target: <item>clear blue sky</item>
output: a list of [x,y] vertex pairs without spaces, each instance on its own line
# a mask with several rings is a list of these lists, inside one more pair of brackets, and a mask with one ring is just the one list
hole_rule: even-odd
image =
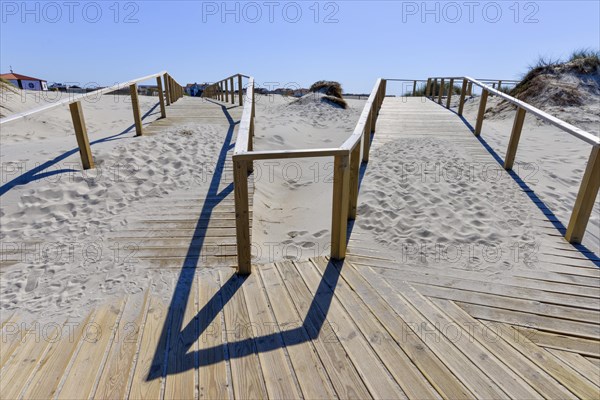
[[459,1],[453,2],[371,1],[299,2],[281,1],[232,2],[210,1],[148,1],[118,2],[111,0],[94,2],[76,1],[33,2],[1,1],[0,68],[4,74],[11,64],[15,72],[42,78],[48,81],[111,84],[166,69],[181,83],[210,81],[239,72],[254,75],[258,83],[279,82],[281,86],[294,81],[305,87],[318,79],[333,79],[341,82],[347,92],[369,92],[376,77],[423,78],[433,75],[467,75],[485,78],[515,79],[539,56],[564,57],[577,48],[587,47],[597,49],[600,45],[600,1]]

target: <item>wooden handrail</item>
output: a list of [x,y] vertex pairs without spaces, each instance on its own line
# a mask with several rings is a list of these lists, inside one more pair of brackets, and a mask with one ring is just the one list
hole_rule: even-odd
[[[334,157],[333,197],[331,239],[331,257],[335,259],[344,259],[346,252],[347,240],[346,240],[348,220],[356,217],[361,149],[358,145],[363,140],[363,150],[362,161],[367,163],[370,147],[371,135],[374,131],[378,114],[385,95],[386,84],[384,79],[378,79],[364,107],[356,127],[352,134],[339,148],[283,150],[253,151],[253,138],[255,109],[254,78],[250,77],[247,88],[246,99],[241,119],[233,155],[235,204],[236,210],[236,234],[239,274],[251,274],[251,253],[249,213],[248,173],[253,170],[252,163],[257,160],[317,157]],[[206,96],[213,97],[218,96],[218,83],[210,86]]]
[[[581,243],[583,237],[592,212],[595,200],[600,189],[600,138],[543,111],[521,100],[515,98],[479,80],[466,76],[455,78],[428,78],[428,89],[432,81],[434,89],[438,79],[442,80],[442,86],[445,79],[462,79],[461,96],[459,102],[457,115],[462,115],[465,99],[465,95],[473,84],[480,87],[482,91],[474,133],[477,136],[481,135],[487,100],[490,93],[516,106],[516,114],[504,162],[504,168],[508,170],[512,169],[516,155],[521,134],[527,112],[553,125],[575,137],[593,146],[591,151],[565,235],[565,239],[571,243],[576,244]],[[435,93],[431,90],[427,90],[425,94],[435,102]],[[504,82],[512,82],[505,80],[497,80],[498,88]],[[441,99],[443,88],[441,86],[438,101],[441,105]],[[450,108],[450,99],[451,93],[449,93],[446,108]]]
[[[82,162],[83,169],[87,169],[94,168],[94,161],[92,155],[81,101],[129,87],[129,91],[132,101],[132,106],[136,136],[143,135],[142,121],[138,98],[138,90],[137,83],[156,78],[160,106],[161,110],[161,118],[166,117],[165,98],[168,106],[183,96],[183,87],[176,82],[165,70],[160,72],[113,85],[109,87],[101,88],[91,92],[81,94],[38,107],[0,119],[0,125],[12,122],[65,105],[69,106],[73,124]],[[163,95],[163,87],[161,79],[164,79],[164,86],[165,92]]]
[[81,94],[52,103],[48,104],[29,110],[11,115],[4,118],[0,119],[0,125],[17,120],[61,106],[71,104],[83,100],[115,91],[117,90],[126,88],[133,84],[148,80],[162,75],[166,73],[166,70],[158,73],[152,74],[147,76],[124,82],[108,87],[99,89],[88,93]]

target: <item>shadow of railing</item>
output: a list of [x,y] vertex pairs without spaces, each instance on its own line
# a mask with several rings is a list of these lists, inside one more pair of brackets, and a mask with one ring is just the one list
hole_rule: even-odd
[[[49,168],[55,165],[73,155],[77,154],[79,151],[79,147],[66,151],[66,152],[18,176],[6,183],[0,186],[0,197],[17,186],[23,185],[52,176],[68,173],[78,172],[81,170],[71,169],[62,169],[44,172]],[[135,128],[135,124],[134,123],[121,132],[107,137],[90,142],[90,146],[112,141],[116,140],[129,132]],[[157,103],[142,116],[142,120],[150,116],[155,109],[160,105]]]
[[[529,198],[533,203],[547,218],[560,235],[564,237],[566,231],[566,227],[554,213],[526,182],[513,170],[508,170],[507,173]],[[593,263],[595,266],[600,267],[600,257],[592,250],[582,244],[571,244],[579,253]],[[504,170],[504,160],[491,146],[482,136],[476,136],[476,138],[485,149]],[[464,116],[458,114],[455,110],[447,109],[451,113],[455,114],[472,133],[476,130],[474,128]],[[442,104],[440,107],[446,108]],[[439,103],[434,101],[435,105]]]
[[245,337],[225,344],[236,351],[225,351],[224,344],[191,352],[193,345],[212,324],[224,307],[241,288],[247,280],[247,276],[237,274],[233,274],[207,302],[187,325],[183,327],[183,320],[186,309],[189,305],[194,279],[212,210],[233,190],[233,182],[220,192],[217,191],[220,184],[228,150],[232,149],[232,138],[235,125],[225,106],[217,102],[229,120],[230,126],[218,158],[216,172],[212,178],[206,200],[212,199],[217,201],[206,201],[204,205],[178,279],[153,359],[152,365],[146,378],[149,381],[204,366],[257,353],[270,351],[287,346],[293,346],[316,339],[319,335],[326,321],[326,317],[334,295],[334,289],[340,275],[341,265],[336,266],[330,261],[327,266],[304,319],[301,325],[290,329],[256,337]]

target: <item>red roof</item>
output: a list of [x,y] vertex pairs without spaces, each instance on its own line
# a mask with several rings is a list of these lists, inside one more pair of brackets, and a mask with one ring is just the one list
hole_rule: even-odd
[[8,73],[4,74],[1,74],[0,77],[9,80],[26,80],[45,81],[44,79],[35,78],[19,74],[13,73]]

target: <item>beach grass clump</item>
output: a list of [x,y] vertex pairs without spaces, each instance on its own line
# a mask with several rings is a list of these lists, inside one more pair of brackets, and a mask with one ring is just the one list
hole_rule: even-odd
[[333,81],[320,80],[312,84],[309,90],[310,92],[323,94],[322,101],[338,106],[344,109],[346,109],[348,106],[347,102],[343,99],[343,92],[341,84],[339,82]]
[[[510,90],[508,94],[542,109],[548,109],[548,107],[559,107],[564,110],[573,107],[580,107],[588,104],[597,103],[600,98],[600,52],[596,50],[580,49],[571,53],[569,57],[563,60],[544,57],[540,57],[530,66],[520,82]],[[501,102],[495,111],[499,112],[504,110],[506,105]]]

